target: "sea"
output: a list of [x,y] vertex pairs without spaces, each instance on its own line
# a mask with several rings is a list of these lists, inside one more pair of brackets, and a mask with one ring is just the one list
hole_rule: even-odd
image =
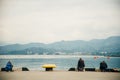
[[69,70],[69,68],[77,68],[77,64],[80,57],[81,58],[84,60],[85,64],[85,68],[94,68],[99,69],[99,66],[101,61],[105,61],[107,64],[109,69],[110,68],[120,68],[120,57],[112,57],[102,56],[98,56],[82,55],[0,55],[0,68],[2,68],[6,66],[6,63],[10,60],[12,63],[14,68],[19,69],[23,67],[26,67],[30,70],[44,70],[44,68],[42,68],[42,65],[47,64],[54,64],[58,67],[55,68],[55,70]]

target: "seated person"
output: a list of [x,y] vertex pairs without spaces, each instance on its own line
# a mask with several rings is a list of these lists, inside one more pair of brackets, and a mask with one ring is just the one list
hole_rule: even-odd
[[107,63],[104,61],[103,60],[100,64],[100,68],[101,72],[105,72],[107,68]]
[[78,63],[77,67],[78,71],[83,71],[84,67],[85,67],[84,60],[83,61],[81,57],[78,62]]
[[12,71],[13,66],[11,62],[9,60],[8,63],[6,65],[5,69],[8,73],[8,71]]

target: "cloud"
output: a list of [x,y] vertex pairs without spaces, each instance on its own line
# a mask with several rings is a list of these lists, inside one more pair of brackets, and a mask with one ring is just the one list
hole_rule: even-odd
[[0,6],[1,13],[0,16],[1,17],[0,22],[0,32],[2,37],[1,41],[4,42],[19,43],[38,42],[42,42],[46,43],[63,40],[76,40],[80,39],[85,40],[89,40],[95,38],[103,38],[120,34],[119,29],[120,31],[120,22],[119,24],[120,18],[120,8],[118,4],[119,4],[117,0],[96,0],[59,0],[50,0],[52,1],[46,0],[10,0],[12,1],[6,0],[2,0],[2,6]]

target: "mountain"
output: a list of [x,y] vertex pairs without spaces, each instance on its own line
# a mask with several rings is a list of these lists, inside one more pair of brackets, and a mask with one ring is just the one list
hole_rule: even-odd
[[69,53],[70,51],[70,53],[73,52],[71,53],[78,52],[89,52],[90,50],[90,52],[94,50],[95,49],[91,47],[88,43],[88,42],[80,40],[77,40],[73,41],[63,41],[54,43],[47,45],[50,47],[48,48],[53,48],[59,51],[65,52],[63,51],[65,51]]
[[0,46],[0,54],[15,54],[13,55],[18,54],[57,54],[61,53],[70,54],[76,54],[74,53],[81,54],[87,54],[98,55],[102,55],[106,53],[108,54],[106,55],[113,55],[117,56],[119,55],[120,57],[120,36],[114,36],[110,37],[106,39],[96,39],[88,41],[81,40],[67,41],[62,41],[49,44],[40,43],[36,43],[22,44],[14,44],[10,45]]
[[113,52],[120,51],[120,44],[119,40],[120,42],[120,37],[109,37],[109,38],[101,40],[98,40],[90,41],[90,45],[98,49],[99,50],[103,51],[107,51],[108,53],[108,51],[112,52],[113,50]]

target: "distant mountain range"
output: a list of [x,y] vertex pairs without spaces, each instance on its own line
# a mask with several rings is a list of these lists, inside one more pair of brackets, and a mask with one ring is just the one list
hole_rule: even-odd
[[49,44],[40,43],[36,43],[22,44],[14,44],[2,46],[0,46],[0,54],[3,55],[24,55],[22,54],[26,55],[37,54],[43,55],[41,54],[46,54],[50,55],[54,54],[58,55],[63,54],[75,54],[80,55],[78,54],[87,55],[103,55],[116,56],[120,56],[120,36],[114,36],[110,37],[106,39],[96,39],[88,41],[81,40],[67,41],[62,41]]

